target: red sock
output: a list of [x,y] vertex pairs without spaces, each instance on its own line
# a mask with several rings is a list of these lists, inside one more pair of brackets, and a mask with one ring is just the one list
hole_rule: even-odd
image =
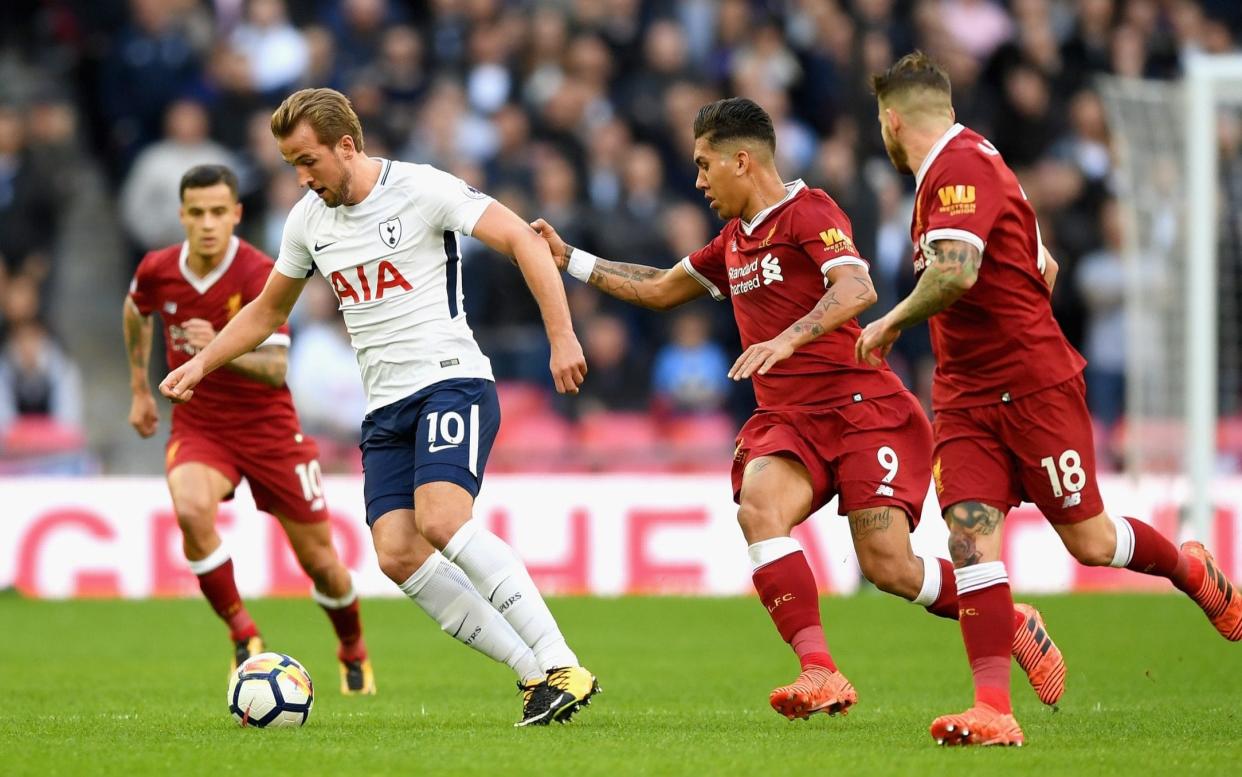
[[[926,607],[928,612],[939,617],[955,620],[959,620],[959,602],[956,587],[956,581],[952,563],[946,559],[938,559],[941,571],[941,590],[935,601]],[[1015,610],[1013,614],[1014,631],[1026,622],[1023,615]]]
[[331,608],[321,603],[322,608],[330,620],[340,643],[338,650],[338,658],[342,661],[357,661],[364,660],[367,656],[367,650],[362,635],[359,604],[356,597],[351,603],[343,607]]
[[820,618],[817,587],[811,570],[803,553],[799,551],[784,556],[755,570],[752,577],[756,589],[783,639],[790,644],[798,656],[803,670],[811,665],[822,666],[834,671],[836,667],[827,648]]
[[[1010,688],[1010,666],[1015,618],[1011,591],[1001,562],[991,562],[995,567],[990,564],[964,568],[959,573],[972,573],[970,580],[958,579],[959,583],[970,590],[959,596],[960,624],[975,686],[975,702],[985,704],[1003,713],[1011,713]],[[992,567],[986,570],[980,570],[985,566]],[[1000,581],[991,583],[997,576]],[[975,585],[986,585],[982,589]]]
[[946,559],[938,558],[937,561],[940,567],[941,581],[940,592],[935,601],[925,608],[932,614],[945,618],[958,619],[958,611],[959,607],[954,568],[951,562]]
[[[1166,577],[1183,590],[1188,590],[1188,578],[1193,570],[1197,577],[1201,577],[1199,565],[1191,565],[1176,546],[1151,526],[1134,518],[1123,517],[1124,521],[1130,526],[1133,538],[1132,556],[1125,568],[1144,574]],[[1195,580],[1195,589],[1201,580]]]
[[231,639],[236,642],[258,635],[256,625],[246,610],[236,587],[232,560],[230,558],[214,568],[197,576],[200,587],[204,595],[219,617],[229,625]]

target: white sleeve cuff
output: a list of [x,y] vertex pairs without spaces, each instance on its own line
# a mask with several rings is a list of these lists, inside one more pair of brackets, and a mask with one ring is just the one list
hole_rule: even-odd
[[836,267],[852,265],[860,266],[864,268],[868,268],[868,264],[859,257],[855,256],[844,255],[826,261],[820,265],[821,273],[826,275],[828,271]]
[[931,230],[925,233],[924,238],[928,244],[940,240],[956,240],[965,242],[977,248],[981,254],[985,251],[986,242],[981,237],[967,230],[951,228],[941,228]]
[[681,264],[688,274],[702,285],[706,289],[716,301],[724,301],[726,298],[717,287],[713,283],[694,268],[689,256],[685,256],[681,261]]

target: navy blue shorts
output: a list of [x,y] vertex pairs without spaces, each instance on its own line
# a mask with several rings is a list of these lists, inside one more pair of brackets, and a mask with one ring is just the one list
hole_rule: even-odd
[[477,496],[488,456],[499,427],[500,411],[495,385],[491,380],[459,378],[438,382],[406,398],[377,409],[364,418],[361,431],[361,445],[368,526],[390,510],[414,508],[413,492],[420,485],[431,482],[451,482]]

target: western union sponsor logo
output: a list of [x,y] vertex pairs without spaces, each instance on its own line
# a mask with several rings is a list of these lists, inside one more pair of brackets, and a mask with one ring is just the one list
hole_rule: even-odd
[[827,247],[832,247],[842,243],[852,246],[852,240],[840,228],[831,228],[820,233],[819,235]]
[[938,195],[943,207],[955,205],[970,204],[975,202],[976,196],[975,186],[971,185],[958,185],[942,187],[938,190]]

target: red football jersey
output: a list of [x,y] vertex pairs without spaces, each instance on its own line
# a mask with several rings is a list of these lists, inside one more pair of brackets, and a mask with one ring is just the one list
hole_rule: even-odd
[[937,364],[933,388],[933,408],[970,407],[1005,401],[1066,381],[1082,371],[1087,362],[1067,341],[1052,313],[1049,290],[1042,273],[1041,241],[1035,214],[1016,178],[990,141],[957,123],[936,143],[918,171],[912,234],[916,275],[923,271],[925,261],[919,248],[922,240],[955,239],[977,246],[983,257],[976,284],[951,306],[930,318],[929,327]]
[[[198,277],[187,265],[188,242],[148,253],[139,265],[130,286],[130,295],[141,314],[160,313],[170,369],[187,362],[193,353],[184,336],[181,324],[194,317],[209,321],[218,333],[245,304],[260,295],[274,262],[251,245],[234,237],[222,262],[205,277]],[[298,433],[299,423],[288,387],[274,388],[223,367],[207,375],[198,385],[191,401],[173,406],[172,421],[174,429],[183,426],[213,431],[226,428],[233,434],[242,431],[276,435]],[[288,345],[290,341],[287,324],[271,336],[263,345]]]
[[[812,310],[825,293],[826,273],[834,266],[849,264],[868,266],[854,247],[849,219],[826,193],[797,181],[788,185],[785,199],[757,214],[749,223],[734,217],[711,243],[682,260],[685,268],[718,300],[731,299],[743,347],[773,339]],[[904,390],[902,382],[886,365],[876,369],[856,362],[854,347],[861,328],[854,319],[798,348],[791,357],[775,365],[766,375],[752,374],[757,405],[765,409],[816,406],[829,407],[867,398],[885,396]],[[843,288],[841,295],[854,296],[862,289]]]

